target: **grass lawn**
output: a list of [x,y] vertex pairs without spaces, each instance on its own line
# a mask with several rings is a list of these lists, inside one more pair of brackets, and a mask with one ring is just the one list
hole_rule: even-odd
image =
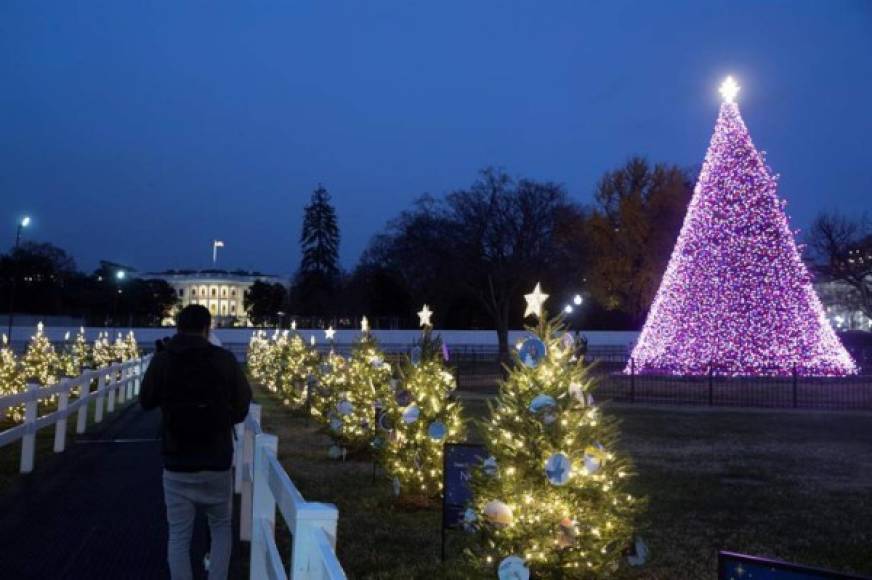
[[[872,575],[872,415],[856,413],[738,410],[695,408],[612,406],[606,410],[623,420],[623,449],[633,457],[638,473],[632,492],[650,499],[640,530],[652,552],[650,563],[641,569],[622,571],[620,578],[692,579],[716,577],[716,549],[725,549]],[[328,438],[319,432],[316,424],[285,410],[271,394],[259,390],[255,395],[263,407],[264,429],[279,436],[279,458],[307,500],[335,503],[339,509],[338,557],[351,578],[470,578],[460,556],[464,534],[450,531],[449,562],[440,564],[440,508],[402,505],[393,498],[387,479],[381,476],[373,483],[372,464],[364,461],[334,461],[327,458]],[[465,403],[467,417],[481,416],[486,412],[483,400],[472,400]],[[282,551],[288,554],[286,537]]]

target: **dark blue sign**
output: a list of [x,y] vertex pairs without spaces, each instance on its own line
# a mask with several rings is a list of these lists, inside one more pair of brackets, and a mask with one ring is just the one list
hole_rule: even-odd
[[847,575],[825,570],[806,567],[785,562],[722,551],[718,555],[719,580],[743,580],[747,579],[760,580],[864,580],[863,576]]
[[487,456],[484,446],[467,444],[446,444],[444,448],[443,491],[443,528],[458,527],[463,521],[463,516],[468,504],[472,500],[471,477],[471,471],[474,466],[480,465]]

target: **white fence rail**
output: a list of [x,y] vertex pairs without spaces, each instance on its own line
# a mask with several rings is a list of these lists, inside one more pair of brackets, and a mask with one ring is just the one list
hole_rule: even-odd
[[[80,434],[85,432],[90,401],[95,401],[94,420],[97,424],[102,421],[105,407],[107,412],[113,412],[117,403],[122,403],[138,395],[142,377],[152,356],[148,355],[141,358],[94,370],[87,370],[77,377],[61,379],[58,383],[45,387],[27,383],[27,391],[0,398],[0,413],[11,407],[24,404],[24,422],[0,433],[0,448],[21,439],[20,473],[28,473],[33,470],[35,455],[35,442],[37,430],[55,425],[54,452],[63,452],[66,446],[67,418],[77,412],[76,433]],[[57,396],[58,402],[56,410],[41,417],[37,417],[39,401]],[[91,383],[97,380],[97,389],[91,392]],[[78,397],[71,403],[70,398],[74,391]]]
[[[240,534],[242,540],[251,542],[250,580],[344,580],[346,576],[335,554],[338,511],[334,505],[306,501],[297,489],[277,459],[277,437],[261,432],[261,407],[252,403],[249,413],[244,422],[238,425],[234,459],[235,491],[241,495]],[[275,517],[277,507],[292,535],[292,551],[289,565],[285,566],[277,547],[275,537]]]

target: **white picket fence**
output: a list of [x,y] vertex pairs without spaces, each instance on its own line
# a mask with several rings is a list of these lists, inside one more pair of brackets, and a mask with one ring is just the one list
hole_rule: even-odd
[[[263,432],[260,425],[261,409],[260,405],[252,404],[244,422],[238,425],[234,459],[235,491],[240,495],[240,535],[242,540],[251,542],[250,580],[341,580],[347,578],[335,554],[338,511],[334,505],[306,501],[277,459],[277,437]],[[275,538],[275,519],[277,507],[292,535],[292,553],[287,569],[278,551]]]
[[[0,414],[10,407],[23,404],[25,408],[23,422],[0,433],[0,448],[21,439],[20,473],[32,472],[34,466],[36,433],[41,429],[55,425],[54,452],[63,452],[66,446],[67,418],[77,412],[76,433],[85,433],[90,401],[95,401],[94,420],[97,424],[102,421],[105,407],[107,412],[112,413],[116,406],[138,395],[142,377],[152,356],[148,355],[141,358],[94,370],[86,370],[78,377],[61,379],[58,383],[45,387],[29,383],[25,392],[0,398]],[[56,410],[38,418],[39,400],[48,399],[57,395],[58,405]],[[97,379],[97,390],[90,392],[91,382]],[[78,396],[71,404],[69,400],[75,390]]]

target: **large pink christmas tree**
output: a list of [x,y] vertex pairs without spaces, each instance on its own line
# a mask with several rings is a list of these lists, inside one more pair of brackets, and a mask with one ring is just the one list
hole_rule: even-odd
[[711,364],[716,372],[734,375],[787,375],[795,370],[801,375],[843,375],[857,372],[854,363],[826,319],[809,274],[802,261],[784,211],[784,204],[776,195],[777,183],[753,144],[734,99],[739,87],[729,77],[721,89],[724,100],[697,184],[673,253],[632,356],[636,372],[697,375],[708,373]]

